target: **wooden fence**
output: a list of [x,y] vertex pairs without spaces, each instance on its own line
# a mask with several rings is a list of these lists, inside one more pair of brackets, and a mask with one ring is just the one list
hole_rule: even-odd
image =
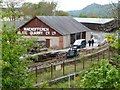
[[[32,72],[32,75],[34,79],[33,81],[36,85],[39,81],[40,82],[51,80],[65,75],[72,73],[81,71],[89,68],[92,63],[97,62],[102,59],[106,59],[110,60],[110,59],[112,56],[114,52],[114,50],[112,48],[108,47],[100,47],[97,49],[92,49],[88,51],[84,51],[83,53],[81,53],[79,57],[76,57],[71,59],[67,59],[58,63],[49,63],[51,64],[45,67],[43,67],[35,66],[34,69],[30,72]],[[82,50],[80,51],[82,52]]]

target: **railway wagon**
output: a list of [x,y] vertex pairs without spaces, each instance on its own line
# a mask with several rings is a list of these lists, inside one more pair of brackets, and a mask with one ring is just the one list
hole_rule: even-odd
[[[62,52],[58,51],[60,52],[48,52],[41,54],[37,54],[31,57],[30,56],[30,60],[34,61],[35,63],[38,62],[44,62],[55,59],[57,60],[60,59],[64,60],[68,57],[66,57],[66,52]],[[36,57],[37,57],[37,58],[36,59]]]

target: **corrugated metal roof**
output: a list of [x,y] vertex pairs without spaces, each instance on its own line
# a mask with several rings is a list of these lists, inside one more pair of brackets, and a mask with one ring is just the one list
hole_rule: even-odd
[[86,31],[90,31],[90,29],[89,29],[85,26],[73,19],[72,17],[68,16],[38,16],[36,17],[45,23],[52,28],[58,32],[63,35],[75,33]]
[[79,22],[84,23],[89,23],[100,24],[104,24],[110,22],[114,20],[114,18],[73,18]]

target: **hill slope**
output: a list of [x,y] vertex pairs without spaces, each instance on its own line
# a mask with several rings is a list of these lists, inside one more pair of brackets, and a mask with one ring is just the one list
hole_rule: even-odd
[[[95,15],[101,17],[109,17],[113,16],[113,9],[116,7],[114,7],[110,4],[103,5],[92,3],[94,4],[89,5],[81,10],[77,10],[69,11],[67,12],[72,16],[79,16],[80,14],[89,15]],[[115,4],[116,6],[118,5],[116,4]]]

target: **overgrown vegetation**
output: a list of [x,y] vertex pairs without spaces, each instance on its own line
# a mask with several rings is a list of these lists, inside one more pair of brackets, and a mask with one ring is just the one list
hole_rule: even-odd
[[87,71],[85,73],[81,79],[79,87],[86,88],[112,88],[119,89],[120,87],[120,80],[119,76],[120,78],[120,73],[115,67],[108,63],[110,62],[106,60],[101,60],[99,63],[95,64],[93,64],[91,68]]
[[118,36],[116,36],[116,34],[109,34],[105,37],[108,39],[109,45],[111,47],[117,51],[115,52],[114,55],[111,60],[111,63],[117,67],[118,68],[120,68],[120,36],[119,35],[120,31],[119,29],[117,33],[118,33]]
[[2,34],[1,32],[2,36],[2,59],[0,64],[3,64],[1,65],[0,66],[2,66],[2,89],[7,90],[16,90],[20,88],[27,87],[32,87],[30,76],[30,74],[27,68],[29,64],[30,66],[30,61],[29,61],[24,58],[24,60],[20,60],[19,58],[21,58],[19,57],[26,53],[27,49],[28,49],[31,42],[26,39],[21,39],[21,35],[19,35],[16,33],[15,26],[11,27],[7,27],[7,25],[3,25],[2,30]]
[[[117,89],[119,90],[120,86],[120,74],[119,70],[118,70],[113,66],[110,64],[109,65],[109,61],[107,60],[102,60],[98,62],[93,64],[89,70],[85,71],[86,72],[81,75],[79,75],[79,79],[78,80],[76,76],[76,80],[71,79],[70,83],[70,87],[73,88],[99,88],[103,89],[101,88]],[[57,83],[57,84],[50,86],[49,87],[46,83],[46,87],[53,88],[68,88],[69,86],[69,82],[67,81],[65,82]]]
[[[7,18],[11,21],[13,21],[17,20],[22,16],[22,12],[21,11],[18,7],[21,5],[22,1],[23,0],[3,0],[3,2],[2,0],[0,4],[2,7],[2,14],[1,12],[2,19]],[[5,19],[5,21],[6,21],[6,20]]]

